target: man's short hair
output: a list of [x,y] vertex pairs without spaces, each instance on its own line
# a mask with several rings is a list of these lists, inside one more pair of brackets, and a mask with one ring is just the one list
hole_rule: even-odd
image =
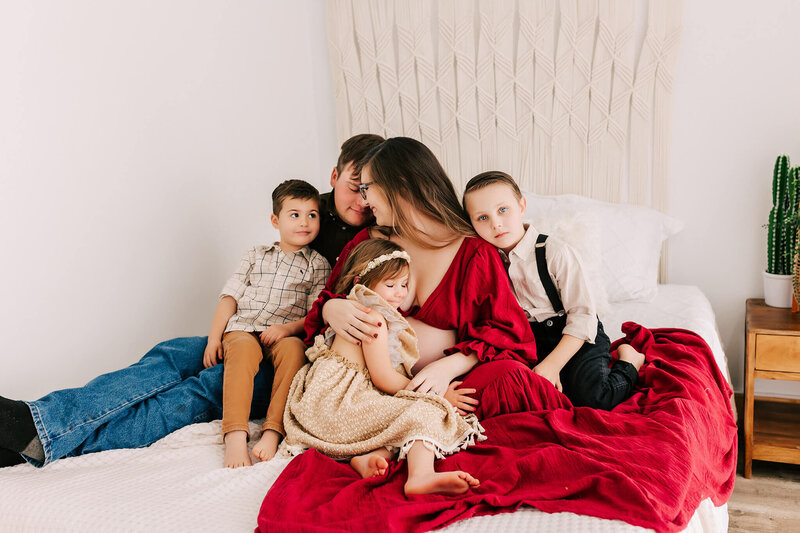
[[507,173],[500,171],[488,171],[477,175],[470,179],[466,186],[462,196],[462,205],[466,212],[466,195],[471,192],[475,191],[496,183],[504,184],[510,187],[516,199],[522,198],[522,193],[514,179]]
[[272,203],[273,213],[277,216],[281,211],[284,201],[288,198],[295,198],[303,200],[312,199],[319,205],[320,195],[317,189],[312,185],[306,181],[295,179],[284,181],[275,188],[272,193]]
[[341,145],[341,151],[337,163],[337,172],[340,176],[344,169],[349,163],[353,162],[353,176],[359,176],[361,171],[362,161],[369,152],[375,147],[384,142],[384,138],[378,135],[372,134],[359,134],[348,139]]

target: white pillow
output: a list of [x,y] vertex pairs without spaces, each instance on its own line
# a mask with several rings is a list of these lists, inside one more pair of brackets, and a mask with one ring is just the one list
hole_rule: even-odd
[[539,232],[556,235],[578,251],[582,258],[590,281],[594,280],[598,285],[593,291],[600,312],[602,312],[605,296],[609,302],[632,300],[651,301],[657,293],[658,271],[661,247],[664,240],[680,231],[683,225],[680,221],[652,209],[642,206],[608,203],[576,195],[544,196],[525,193],[528,204],[526,215]]

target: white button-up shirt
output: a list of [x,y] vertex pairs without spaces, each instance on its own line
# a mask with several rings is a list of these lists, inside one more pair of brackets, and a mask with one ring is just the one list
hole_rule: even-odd
[[[562,334],[568,334],[594,344],[597,329],[597,317],[596,310],[581,261],[572,247],[555,237],[548,236],[545,246],[547,269],[555,285],[567,315],[566,324]],[[507,255],[500,249],[500,254],[507,266],[510,280],[517,299],[530,321],[542,322],[557,315],[548,297],[539,276],[536,258],[536,243],[539,233],[532,225],[526,224],[526,233],[512,251]]]
[[295,252],[286,253],[275,243],[269,246],[256,246],[245,253],[237,270],[223,287],[220,297],[231,296],[237,301],[237,312],[230,318],[225,331],[261,331],[274,324],[284,324],[304,317],[324,287],[331,270],[327,260],[320,254],[307,246]]

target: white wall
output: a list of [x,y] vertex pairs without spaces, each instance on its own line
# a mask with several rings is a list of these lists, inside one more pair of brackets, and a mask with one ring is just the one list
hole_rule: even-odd
[[131,364],[158,342],[175,336],[206,335],[221,287],[247,247],[273,238],[267,218],[272,188],[285,178],[305,178],[324,190],[337,154],[332,97],[322,5],[318,0],[221,2],[214,0],[131,1],[113,0],[74,0],[70,2],[3,2],[0,14],[0,297],[0,395],[31,400],[55,388],[78,386],[102,372]]
[[[246,246],[271,238],[266,219],[271,188],[283,178],[304,177],[323,188],[337,153],[322,1],[264,2],[74,0],[68,4],[5,2],[0,17],[0,290],[0,336],[0,395],[31,399],[57,387],[77,386],[99,373],[131,363],[157,342],[180,335],[205,335],[216,301],[216,294]],[[775,0],[763,5],[744,0],[685,0],[684,29],[675,81],[671,167],[671,214],[685,221],[685,230],[670,241],[670,281],[700,285],[716,311],[736,390],[742,390],[744,300],[760,296],[772,165],[777,154],[787,152],[800,164],[800,32],[800,2]],[[800,395],[797,384],[789,384],[788,394]]]
[[[772,168],[777,155],[788,152],[795,165],[800,163],[800,37],[800,1],[782,0],[758,3],[747,0],[685,0],[684,5],[684,29],[675,80],[671,164],[671,214],[687,222],[684,231],[670,240],[670,282],[698,284],[710,299],[716,313],[735,388],[741,392],[743,380],[745,299],[764,296],[761,275],[766,265],[766,224],[771,203]],[[800,395],[800,383],[757,383],[758,390],[772,389],[786,395]]]

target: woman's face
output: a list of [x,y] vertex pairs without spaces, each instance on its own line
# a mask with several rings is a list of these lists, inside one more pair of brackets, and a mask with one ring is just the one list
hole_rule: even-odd
[[382,189],[376,184],[373,181],[368,167],[364,167],[361,173],[361,189],[365,196],[366,203],[372,212],[377,224],[383,226],[393,226],[393,219],[391,207]]

